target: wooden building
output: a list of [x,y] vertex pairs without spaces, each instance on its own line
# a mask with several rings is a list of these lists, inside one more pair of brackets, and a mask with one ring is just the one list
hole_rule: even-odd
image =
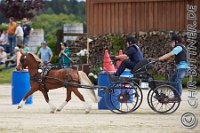
[[86,0],[86,4],[87,30],[88,35],[96,35],[110,33],[131,33],[139,31],[148,31],[157,30],[161,31],[178,30],[185,30],[188,23],[188,21],[186,17],[187,13],[187,4],[192,4],[197,5],[198,8],[196,14],[198,19],[197,21],[198,25],[198,29],[200,29],[200,0]]

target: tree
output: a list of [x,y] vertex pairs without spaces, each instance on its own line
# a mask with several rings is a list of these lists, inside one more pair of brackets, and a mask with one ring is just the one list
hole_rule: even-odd
[[43,0],[2,0],[0,3],[0,11],[5,18],[13,17],[17,20],[20,20],[24,18],[29,18],[29,19],[33,18],[36,12],[36,11],[40,10],[43,6]]

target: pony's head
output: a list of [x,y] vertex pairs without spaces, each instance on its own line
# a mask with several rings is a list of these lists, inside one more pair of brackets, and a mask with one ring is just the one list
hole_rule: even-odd
[[22,69],[29,67],[34,67],[31,69],[36,68],[34,69],[38,68],[39,65],[42,61],[35,55],[31,53],[22,53],[20,60],[20,66],[17,66],[18,70],[21,66]]

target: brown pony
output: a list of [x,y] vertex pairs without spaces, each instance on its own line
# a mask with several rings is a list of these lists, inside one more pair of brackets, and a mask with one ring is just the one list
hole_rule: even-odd
[[[23,107],[24,104],[27,98],[31,95],[36,91],[41,91],[47,103],[48,103],[51,110],[51,113],[54,113],[57,109],[57,111],[61,111],[64,107],[71,99],[71,93],[74,92],[74,93],[84,104],[84,106],[86,113],[89,113],[91,106],[85,100],[83,96],[79,91],[77,87],[78,83],[85,83],[85,85],[92,85],[92,84],[87,76],[84,72],[75,70],[71,68],[52,70],[49,71],[46,76],[42,76],[43,72],[38,71],[42,69],[39,69],[41,61],[40,60],[37,56],[30,53],[23,53],[20,59],[20,63],[22,63],[16,68],[21,68],[23,69],[28,67],[28,69],[30,76],[30,82],[31,88],[29,92],[25,95],[21,101],[18,106],[18,109]],[[57,108],[50,102],[48,95],[48,90],[56,89],[62,87],[68,87],[66,88],[67,94],[66,100]],[[99,102],[98,101],[93,89],[89,89],[89,91],[92,97],[95,102]],[[85,81],[80,81],[83,80]],[[74,84],[76,85],[71,85]]]

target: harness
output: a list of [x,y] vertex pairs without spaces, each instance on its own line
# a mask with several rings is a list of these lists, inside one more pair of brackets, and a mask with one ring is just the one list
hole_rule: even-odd
[[46,86],[46,80],[51,79],[62,83],[63,85],[63,86],[67,87],[68,86],[77,86],[79,82],[79,79],[78,81],[75,79],[73,77],[69,72],[69,71],[66,70],[66,74],[64,80],[61,80],[57,78],[48,76],[49,72],[52,70],[57,70],[61,68],[59,68],[55,65],[48,65],[46,66],[44,68],[44,66],[41,68],[42,67],[38,68],[43,70],[42,71],[40,74],[42,76],[38,76],[38,74],[37,72],[34,76],[33,75],[30,79],[36,82],[37,82],[41,83],[45,91],[47,92],[49,91]]
[[[69,71],[67,70],[68,68],[65,69],[66,75],[62,75],[64,76],[63,79],[61,79],[51,76],[53,77],[48,76],[49,72],[52,70],[57,70],[62,68],[62,64],[56,64],[52,65],[51,64],[47,65],[40,65],[36,67],[28,68],[30,69],[34,69],[38,71],[36,72],[35,72],[33,76],[30,77],[30,80],[36,82],[37,82],[40,84],[42,90],[43,89],[47,92],[49,91],[47,87],[46,88],[47,80],[55,80],[56,83],[60,83],[59,82],[63,85],[62,86],[68,87],[66,86],[78,86],[79,80],[75,79],[74,79],[72,74],[70,74],[70,69]],[[24,66],[24,62],[26,58],[20,58],[20,61],[22,65],[22,67]],[[39,70],[42,70],[40,73]],[[54,83],[53,81],[52,83]]]

